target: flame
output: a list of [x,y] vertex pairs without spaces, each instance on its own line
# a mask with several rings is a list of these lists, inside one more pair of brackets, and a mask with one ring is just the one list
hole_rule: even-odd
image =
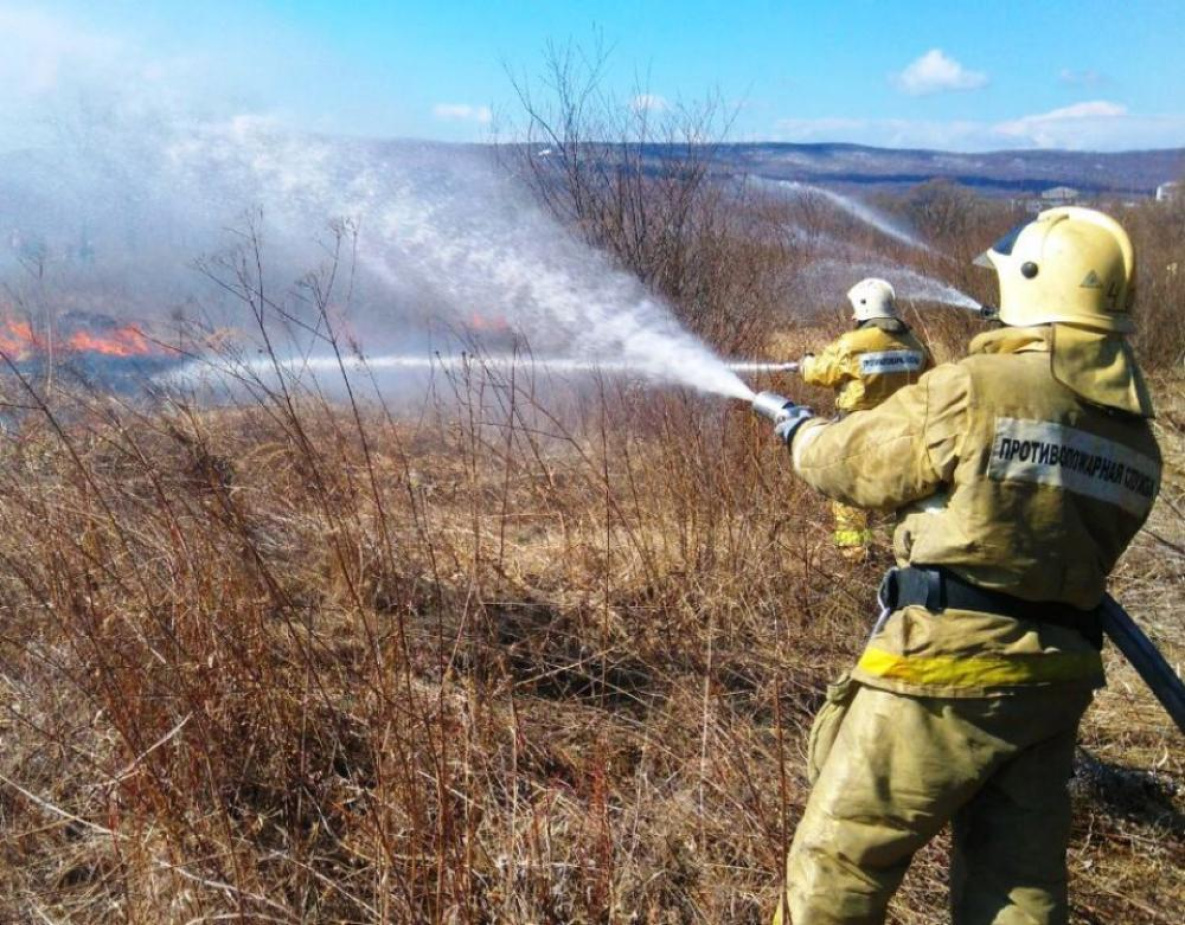
[[0,352],[15,361],[26,359],[37,350],[37,340],[30,325],[26,322],[20,321],[9,321],[0,327]]
[[[53,343],[56,352],[64,354],[95,354],[112,357],[158,356],[174,353],[173,349],[153,342],[136,325],[103,324],[103,331],[90,330],[64,323],[58,331]],[[49,341],[45,334],[34,330],[27,321],[11,319],[7,320],[0,319],[0,351],[13,361],[19,362],[49,352]]]
[[75,331],[65,339],[65,349],[72,352],[89,352],[112,356],[126,357],[148,355],[156,353],[160,350],[135,327],[123,327],[115,330],[104,336],[99,336],[83,331]]
[[507,333],[511,331],[511,326],[505,317],[499,315],[487,316],[475,311],[470,314],[467,325],[470,330],[478,332]]

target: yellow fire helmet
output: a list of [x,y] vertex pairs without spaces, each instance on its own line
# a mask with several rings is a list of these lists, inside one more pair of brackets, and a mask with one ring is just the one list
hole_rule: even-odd
[[1009,326],[1026,326],[1066,323],[1108,332],[1127,333],[1134,329],[1130,311],[1135,291],[1135,267],[1133,247],[1127,234],[1114,219],[1096,210],[1070,206],[1043,211],[1033,220],[1014,229],[974,261],[978,265],[996,269],[1000,290],[999,320]]

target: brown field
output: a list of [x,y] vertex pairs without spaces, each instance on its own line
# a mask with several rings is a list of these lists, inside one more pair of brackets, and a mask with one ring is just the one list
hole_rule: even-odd
[[[831,549],[828,505],[798,482],[765,427],[735,402],[607,380],[582,390],[560,388],[526,364],[519,371],[447,376],[413,413],[391,413],[373,396],[333,401],[278,383],[231,408],[168,400],[148,408],[107,395],[3,382],[11,423],[0,445],[0,921],[17,923],[396,922],[617,923],[764,922],[772,911],[784,850],[805,802],[805,735],[826,683],[855,659],[874,614],[874,590],[888,553],[852,566]],[[1109,652],[1110,679],[1081,731],[1071,862],[1074,923],[1175,923],[1185,905],[1185,755],[1180,734],[1126,664]],[[811,255],[767,231],[781,222],[824,221],[773,202],[722,202],[694,175],[625,190],[665,219],[645,227],[610,214],[565,216],[673,303],[683,320],[726,354],[760,354],[776,330],[790,356],[837,333],[840,321],[806,320],[796,280]],[[1153,379],[1168,470],[1157,510],[1114,576],[1113,591],[1178,665],[1185,657],[1185,391],[1185,274],[1169,268],[1185,240],[1180,216],[1149,205],[1125,214],[1142,254],[1139,348]],[[939,188],[955,201],[907,200],[942,252],[962,257],[984,246],[1016,216]],[[945,838],[919,856],[893,909],[896,923],[945,922]],[[910,315],[943,359],[957,356],[980,322],[947,311]],[[914,254],[913,265],[987,298],[990,278],[961,277]],[[675,239],[652,229],[671,226],[673,191],[692,194]],[[780,381],[774,384],[826,411],[829,397]]]

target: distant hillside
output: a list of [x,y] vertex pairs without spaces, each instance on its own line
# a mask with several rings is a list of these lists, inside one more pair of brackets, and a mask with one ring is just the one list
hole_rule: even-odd
[[[1069,186],[1088,196],[1144,197],[1154,195],[1159,184],[1185,178],[1185,148],[1118,152],[1038,150],[961,153],[932,150],[893,149],[844,144],[735,143],[711,147],[714,170],[721,176],[757,175],[764,178],[812,183],[834,188],[898,190],[937,178],[949,180],[976,189],[985,195],[1029,195],[1058,186]],[[663,161],[687,155],[683,145],[655,144],[644,146],[644,157],[656,167]],[[610,160],[619,155],[614,145],[605,145],[604,156]],[[542,146],[535,153],[550,157],[550,147]]]
[[990,194],[1008,195],[1034,192],[1061,185],[1071,186],[1087,194],[1152,195],[1160,183],[1185,177],[1185,149],[1105,153],[1050,150],[1008,151],[969,154],[922,150],[896,150],[845,144],[795,144],[751,143],[720,145],[714,159],[719,170],[729,173],[749,173],[771,178],[863,187],[902,187],[942,177]]

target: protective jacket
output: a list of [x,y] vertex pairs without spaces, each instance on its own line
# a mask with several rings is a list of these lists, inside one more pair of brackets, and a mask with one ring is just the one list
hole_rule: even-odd
[[[1009,328],[976,337],[965,360],[936,368],[877,407],[830,423],[807,422],[795,436],[792,451],[798,475],[828,496],[858,506],[899,511],[893,549],[899,564],[943,566],[971,584],[1031,601],[1058,602],[1089,610],[1100,603],[1108,573],[1147,517],[1160,486],[1161,458],[1149,424],[1152,406],[1131,352],[1123,338],[1061,325]],[[932,612],[914,605],[882,618],[852,678],[881,689],[930,696],[976,697],[1010,693],[1017,687],[1066,682],[1102,685],[1101,659],[1092,645],[1072,628],[973,611]]]
[[817,356],[804,358],[801,368],[802,379],[808,384],[837,389],[836,408],[844,412],[876,407],[903,385],[916,382],[922,373],[933,365],[929,353],[905,323],[895,318],[875,318],[842,335]]

